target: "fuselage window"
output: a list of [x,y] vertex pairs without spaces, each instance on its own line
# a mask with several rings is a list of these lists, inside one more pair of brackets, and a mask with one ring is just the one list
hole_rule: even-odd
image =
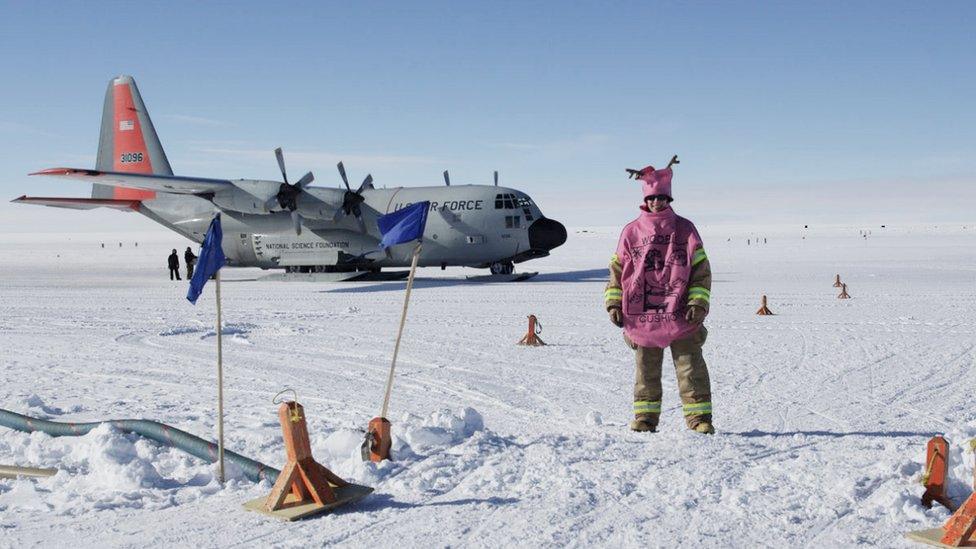
[[524,206],[523,210],[525,217],[526,221],[532,221],[533,217],[529,208]]
[[496,194],[495,201],[495,209],[501,209],[503,208],[503,204],[502,195],[500,194]]

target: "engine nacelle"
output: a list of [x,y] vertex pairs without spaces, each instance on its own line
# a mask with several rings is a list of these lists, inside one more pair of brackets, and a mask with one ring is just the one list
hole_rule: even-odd
[[[232,182],[235,187],[215,193],[211,201],[222,210],[254,214],[266,214],[280,209],[275,201],[271,200],[277,193],[282,183],[272,181],[260,180],[236,180]],[[272,209],[267,209],[270,204]]]

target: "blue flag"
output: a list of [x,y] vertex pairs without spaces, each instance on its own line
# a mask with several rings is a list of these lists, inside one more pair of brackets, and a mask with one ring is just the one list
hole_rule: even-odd
[[377,218],[377,225],[383,236],[379,246],[381,250],[397,244],[419,239],[423,236],[430,205],[430,201],[422,201]]
[[222,236],[219,212],[213,219],[208,229],[198,257],[197,265],[190,283],[187,298],[191,303],[195,304],[206,283],[220,268],[226,264],[226,259],[221,247]]

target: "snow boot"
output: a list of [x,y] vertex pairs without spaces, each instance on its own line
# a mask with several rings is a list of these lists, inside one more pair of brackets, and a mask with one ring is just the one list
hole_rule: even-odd
[[693,427],[694,431],[699,433],[706,434],[714,434],[715,430],[713,426],[710,422],[702,422]]
[[630,423],[630,430],[638,432],[656,432],[656,425],[653,418],[649,415],[639,414]]

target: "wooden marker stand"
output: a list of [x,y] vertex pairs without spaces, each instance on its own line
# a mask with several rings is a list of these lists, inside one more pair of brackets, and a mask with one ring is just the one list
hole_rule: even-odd
[[359,500],[374,490],[369,487],[348,483],[314,460],[312,456],[303,406],[293,401],[286,401],[279,406],[279,418],[283,433],[287,457],[287,463],[279,475],[269,496],[246,502],[245,508],[288,521],[292,521],[333,509],[341,505]]
[[935,436],[928,443],[926,462],[926,470],[923,476],[923,482],[926,486],[926,491],[922,498],[922,504],[930,509],[932,502],[937,502],[955,512],[941,528],[936,528],[909,532],[905,534],[910,540],[941,547],[976,547],[976,491],[958,508],[946,495],[945,482],[948,469],[948,444],[942,436]]
[[909,532],[905,535],[911,540],[940,547],[976,547],[976,496],[974,492],[967,500],[947,521],[942,528],[938,528]]
[[852,297],[847,293],[846,284],[847,283],[842,283],[841,288],[842,286],[842,292],[838,295],[838,299],[849,299]]
[[927,443],[926,468],[922,478],[922,482],[926,489],[921,499],[922,506],[931,509],[933,502],[943,505],[951,511],[955,511],[956,507],[947,495],[946,486],[946,481],[948,470],[948,443],[942,436],[936,435]]
[[833,286],[834,287],[838,288],[842,287],[842,282],[841,282],[839,274],[835,274],[835,280]]
[[385,417],[374,417],[368,424],[366,439],[362,447],[362,460],[377,463],[383,460],[391,460],[390,450],[392,445],[391,428],[391,423]]
[[761,301],[761,306],[756,314],[759,315],[775,315],[767,306],[767,296],[762,294]]
[[518,343],[518,345],[541,346],[547,345],[538,335],[542,330],[541,325],[538,321],[536,315],[528,315],[528,332]]

